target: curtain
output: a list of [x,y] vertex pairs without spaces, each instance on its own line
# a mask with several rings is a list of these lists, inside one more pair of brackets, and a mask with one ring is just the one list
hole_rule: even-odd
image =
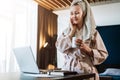
[[14,72],[19,71],[19,68],[13,53],[13,48],[18,47],[27,46],[31,46],[34,54],[36,57],[36,50],[37,31],[37,4],[32,0],[1,0],[0,3],[0,72]]
[[[38,6],[38,32],[37,47],[37,63],[39,68],[46,69],[48,65],[48,64],[52,64],[55,65],[56,63],[56,52],[55,43],[57,36],[57,15],[46,9],[41,7],[42,6]],[[45,48],[44,46],[47,41],[48,44]]]

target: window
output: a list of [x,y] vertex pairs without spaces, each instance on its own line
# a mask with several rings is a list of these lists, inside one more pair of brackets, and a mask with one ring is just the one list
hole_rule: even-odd
[[37,33],[37,4],[32,0],[3,0],[1,1],[0,2],[0,72],[11,72],[19,70],[16,63],[13,52],[12,51],[13,48],[22,46],[26,46],[30,45],[32,48],[35,55],[36,51],[36,39]]

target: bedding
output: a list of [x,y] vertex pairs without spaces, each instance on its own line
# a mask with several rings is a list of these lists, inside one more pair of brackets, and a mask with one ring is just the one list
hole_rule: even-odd
[[101,75],[105,75],[116,76],[120,76],[120,69],[114,68],[108,68],[102,73],[99,74]]
[[120,80],[120,69],[114,68],[108,68],[102,73],[100,73],[100,76],[111,76],[112,78],[112,80]]

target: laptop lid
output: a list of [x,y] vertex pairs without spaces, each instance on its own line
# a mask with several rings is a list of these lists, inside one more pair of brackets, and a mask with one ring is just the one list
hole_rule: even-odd
[[24,47],[14,48],[13,50],[18,64],[21,72],[26,73],[37,73],[35,74],[39,73],[39,70],[36,63],[33,53],[31,47],[27,46],[29,47]]

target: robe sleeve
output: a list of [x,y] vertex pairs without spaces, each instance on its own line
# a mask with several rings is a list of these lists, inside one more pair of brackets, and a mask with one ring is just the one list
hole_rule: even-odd
[[95,44],[93,50],[92,48],[93,54],[92,61],[94,65],[98,65],[104,62],[108,56],[108,53],[105,46],[103,41],[99,33],[100,32],[96,32],[94,36],[94,38]]
[[72,48],[72,43],[70,38],[68,37],[70,36],[64,36],[63,34],[57,39],[56,44],[56,46],[59,51],[66,54],[69,53],[71,53],[67,51]]

